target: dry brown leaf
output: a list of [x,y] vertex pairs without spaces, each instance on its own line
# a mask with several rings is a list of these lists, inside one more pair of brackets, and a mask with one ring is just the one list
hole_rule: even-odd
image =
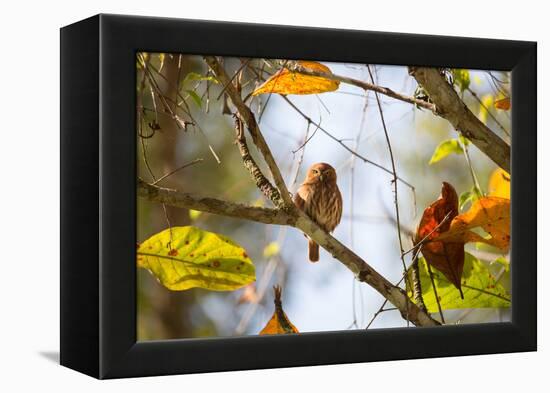
[[[337,90],[339,86],[339,82],[321,77],[302,74],[296,71],[291,71],[287,68],[283,68],[272,76],[253,92],[252,95],[256,95],[269,93],[307,95],[308,94],[315,94],[333,91]],[[310,61],[297,61],[299,65],[310,70],[332,74],[331,70],[321,63]]]
[[280,286],[274,286],[274,291],[275,297],[274,301],[275,305],[275,310],[271,318],[266,325],[260,332],[259,335],[276,334],[288,334],[299,333],[295,326],[291,323],[282,308],[281,295],[282,290]]
[[416,233],[416,243],[424,241],[424,243],[421,247],[421,251],[428,264],[443,273],[448,280],[460,291],[462,297],[461,284],[461,279],[463,270],[465,254],[464,253],[464,242],[460,241],[434,241],[441,234],[447,232],[450,227],[452,219],[458,215],[458,196],[453,186],[446,182],[443,182],[441,194],[440,198],[427,207],[424,212]]
[[511,106],[511,102],[509,97],[505,97],[505,98],[497,100],[494,104],[495,108],[506,111],[510,110]]

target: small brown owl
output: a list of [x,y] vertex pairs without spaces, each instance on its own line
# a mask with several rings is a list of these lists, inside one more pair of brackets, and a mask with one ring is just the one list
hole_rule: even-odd
[[[330,165],[326,163],[315,163],[308,169],[306,178],[299,188],[294,198],[294,202],[298,208],[305,212],[308,216],[327,232],[332,232],[339,223],[342,215],[342,197],[336,182],[337,176],[334,168]],[[319,259],[319,246],[309,238],[308,250],[309,248],[309,260],[316,263]]]

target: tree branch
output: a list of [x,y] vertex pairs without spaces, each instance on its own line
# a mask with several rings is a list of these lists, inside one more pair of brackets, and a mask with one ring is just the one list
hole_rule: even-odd
[[272,209],[245,205],[212,198],[194,196],[190,194],[148,184],[142,180],[138,179],[137,193],[139,197],[155,202],[163,203],[171,206],[190,209],[267,224],[285,225],[295,227],[301,230],[353,272],[359,281],[369,284],[391,303],[400,310],[401,314],[405,319],[408,314],[408,319],[417,326],[436,326],[440,323],[431,318],[429,314],[421,310],[407,298],[406,292],[389,282],[362,259],[332,236],[326,232],[302,212],[296,209],[290,214],[280,209]]
[[436,114],[444,118],[452,124],[455,129],[468,139],[504,170],[510,173],[510,146],[492,131],[484,124],[469,110],[453,88],[440,74],[439,70],[435,68],[415,67],[409,67],[409,72],[425,90],[436,107]]
[[404,102],[406,102],[429,110],[435,112],[436,106],[432,103],[396,92],[391,89],[348,77],[325,72],[311,70],[300,65],[296,61],[292,64],[288,64],[286,68],[306,75],[321,77],[327,79],[344,83],[355,86],[367,91],[370,90]]
[[153,202],[163,203],[175,207],[191,209],[214,214],[248,220],[266,224],[287,225],[294,225],[296,218],[288,214],[282,210],[251,206],[212,198],[195,196],[191,194],[156,186],[149,184],[138,178],[137,193],[138,196]]
[[275,183],[281,194],[282,202],[274,201],[277,207],[284,210],[297,221],[287,224],[298,228],[331,254],[355,274],[358,280],[367,283],[376,290],[396,307],[400,310],[402,317],[418,326],[434,326],[439,324],[436,320],[432,319],[430,315],[418,308],[414,303],[410,301],[405,291],[394,285],[377,272],[362,259],[336,239],[322,229],[304,213],[294,206],[279,169],[271,152],[261,132],[254,115],[250,109],[244,102],[240,94],[230,80],[224,69],[215,57],[206,56],[205,60],[223,86],[226,86],[226,91],[235,106],[240,117],[246,124],[254,142],[263,156],[273,176]]
[[212,56],[205,56],[204,59],[216,76],[216,77],[225,88],[227,93],[242,119],[246,124],[251,135],[254,143],[261,153],[268,166],[273,177],[274,182],[280,193],[281,200],[277,200],[273,201],[277,207],[285,209],[294,209],[294,205],[291,199],[290,195],[278,166],[259,128],[254,115],[248,106],[244,102],[240,94],[232,83],[224,69],[216,58]]
[[244,166],[248,170],[258,189],[270,200],[274,202],[277,207],[279,202],[281,200],[281,196],[279,192],[269,181],[263,174],[251,155],[249,151],[244,130],[244,126],[242,121],[238,115],[235,115],[235,123],[236,143],[239,149]]

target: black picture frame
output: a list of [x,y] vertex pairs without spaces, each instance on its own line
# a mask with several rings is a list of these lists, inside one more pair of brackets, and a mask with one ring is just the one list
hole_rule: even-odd
[[[109,378],[314,365],[527,351],[536,351],[536,229],[536,107],[536,43],[530,42],[262,25],[113,15],[98,15],[61,29],[61,364],[97,378]],[[137,51],[280,58],[396,65],[416,65],[512,71],[512,127],[514,134],[512,148],[512,282],[513,302],[511,322],[425,328],[399,328],[288,335],[136,342],[136,205],[135,68]]]

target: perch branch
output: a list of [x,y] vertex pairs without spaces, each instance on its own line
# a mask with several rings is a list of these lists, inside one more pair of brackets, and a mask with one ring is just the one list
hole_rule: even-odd
[[280,210],[251,206],[226,201],[214,198],[201,197],[167,188],[151,185],[138,178],[138,183],[137,190],[138,196],[153,202],[163,203],[171,206],[196,210],[219,215],[244,219],[266,224],[287,225],[292,225],[297,220],[285,212]]
[[425,90],[436,107],[435,113],[450,122],[456,130],[468,139],[504,170],[510,173],[510,146],[492,131],[484,124],[469,110],[453,88],[440,74],[437,68],[409,67],[409,72]]
[[404,290],[392,284],[352,251],[332,236],[326,232],[302,212],[296,209],[291,214],[279,209],[271,209],[244,205],[213,198],[200,197],[170,189],[150,185],[138,178],[138,196],[154,202],[164,203],[171,206],[190,209],[267,224],[285,225],[295,227],[301,230],[353,272],[359,281],[366,283],[376,290],[399,310],[404,319],[408,315],[409,321],[418,326],[436,326],[440,323],[435,320],[409,300]]

